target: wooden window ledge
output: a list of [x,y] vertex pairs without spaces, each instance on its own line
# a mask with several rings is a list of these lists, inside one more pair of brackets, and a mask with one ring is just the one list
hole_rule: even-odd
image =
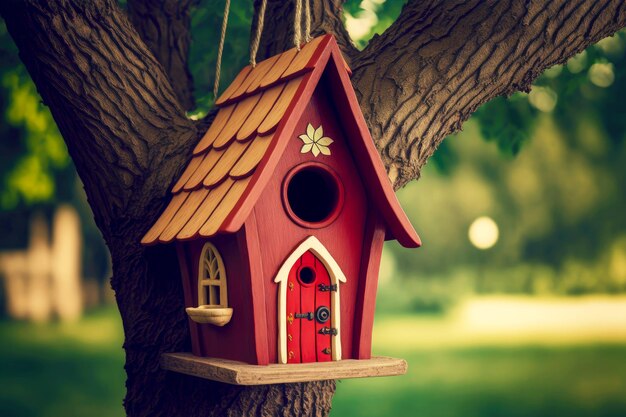
[[197,307],[192,307],[186,308],[186,311],[191,320],[198,323],[209,323],[220,327],[230,322],[233,312],[233,308],[204,305]]

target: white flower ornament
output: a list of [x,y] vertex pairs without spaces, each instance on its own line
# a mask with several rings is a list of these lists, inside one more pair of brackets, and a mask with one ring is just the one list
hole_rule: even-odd
[[299,136],[299,137],[304,143],[301,149],[301,153],[312,152],[316,158],[320,153],[324,155],[332,155],[329,147],[334,141],[329,137],[324,136],[323,129],[321,125],[316,129],[309,123],[307,127],[307,133]]

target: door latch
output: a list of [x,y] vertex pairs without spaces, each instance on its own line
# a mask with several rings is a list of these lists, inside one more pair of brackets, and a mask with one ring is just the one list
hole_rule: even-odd
[[327,354],[327,355],[331,354],[331,349],[327,347],[328,348],[324,348],[322,351],[322,353]]
[[322,284],[320,284],[318,285],[319,291],[324,292],[337,291],[337,284],[328,285]]
[[307,319],[311,322],[314,318],[314,316],[313,312],[307,312],[303,313],[296,313],[294,318]]
[[339,333],[338,332],[336,328],[323,327],[317,332],[323,335],[331,335],[335,336]]

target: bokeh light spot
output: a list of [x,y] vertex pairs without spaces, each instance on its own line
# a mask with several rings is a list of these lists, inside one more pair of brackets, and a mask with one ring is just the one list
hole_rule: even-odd
[[499,235],[499,229],[494,220],[487,216],[483,216],[474,220],[470,226],[468,236],[471,243],[476,247],[484,250],[493,247],[497,242]]
[[551,112],[556,106],[558,97],[556,93],[551,89],[549,87],[533,86],[531,91],[528,96],[530,104],[534,107],[543,112]]
[[614,83],[615,77],[613,69],[613,65],[610,63],[594,63],[590,68],[588,74],[590,81],[596,86],[604,88],[608,87]]

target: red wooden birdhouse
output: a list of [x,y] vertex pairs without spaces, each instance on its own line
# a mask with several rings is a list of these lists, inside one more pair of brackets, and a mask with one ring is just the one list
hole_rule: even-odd
[[418,247],[421,241],[400,206],[368,130],[349,79],[350,72],[333,37],[328,35],[314,39],[298,52],[295,48],[243,69],[217,101],[218,113],[210,128],[194,149],[192,159],[172,189],[171,203],[141,241],[145,244],[174,243],[178,252],[194,355],[257,365],[326,362],[350,359],[369,359],[379,265],[384,239],[396,239],[405,247]]

